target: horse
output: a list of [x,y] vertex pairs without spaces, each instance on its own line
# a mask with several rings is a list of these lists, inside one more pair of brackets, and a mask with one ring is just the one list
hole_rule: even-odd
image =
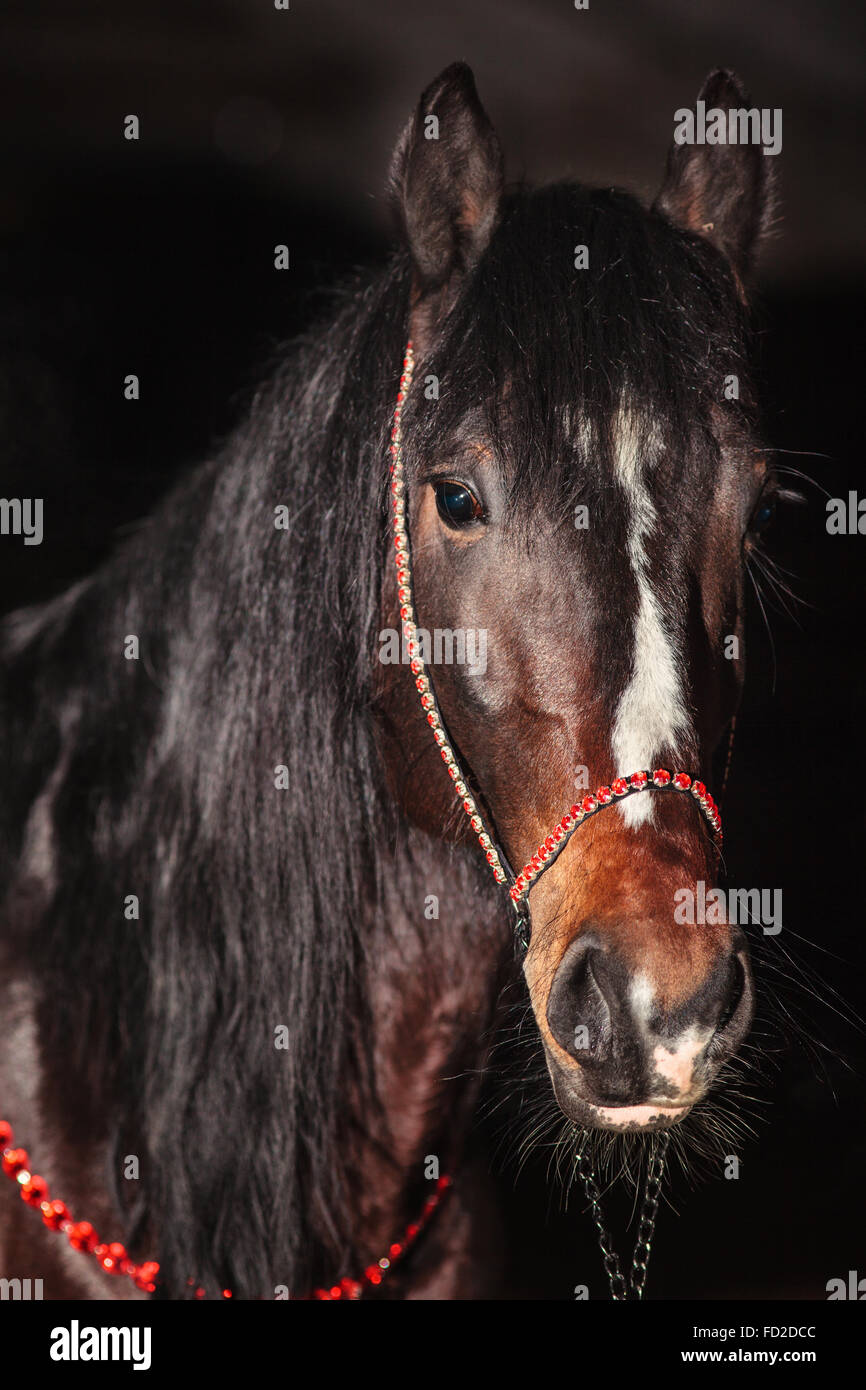
[[[728,659],[731,636],[743,647],[746,572],[776,489],[750,375],[749,281],[775,207],[768,162],[754,145],[671,144],[661,189],[650,208],[619,189],[506,185],[501,149],[467,66],[456,62],[427,87],[397,144],[387,181],[397,234],[388,264],[343,284],[326,316],[289,345],[234,434],[176,486],[98,571],[47,603],[11,614],[2,632],[2,1051],[0,1105],[5,1137],[0,1268],[42,1278],[46,1298],[339,1297],[477,1299],[496,1293],[496,1216],[485,1149],[475,1141],[481,1090],[515,997],[525,1004],[545,1070],[532,1078],[572,1135],[621,1135],[635,1144],[670,1133],[714,1087],[750,1029],[754,992],[746,939],[736,924],[682,926],[673,913],[678,889],[719,881],[718,809],[706,785],[743,690],[744,661]],[[749,104],[736,76],[718,69],[700,91],[707,108]],[[422,631],[468,637],[459,655],[416,657]],[[446,765],[433,711],[455,754]]]

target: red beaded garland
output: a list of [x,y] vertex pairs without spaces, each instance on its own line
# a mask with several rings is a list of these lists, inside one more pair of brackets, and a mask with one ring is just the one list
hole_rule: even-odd
[[[40,1176],[31,1172],[27,1150],[12,1147],[14,1138],[12,1127],[8,1121],[0,1120],[0,1166],[6,1175],[19,1184],[21,1198],[40,1213],[47,1228],[62,1232],[75,1250],[94,1257],[107,1274],[128,1276],[141,1291],[152,1293],[156,1290],[159,1265],[156,1261],[133,1262],[121,1242],[103,1243],[89,1221],[74,1221],[65,1203],[50,1196],[47,1182]],[[435,1190],[425,1202],[420,1218],[408,1226],[402,1242],[390,1245],[388,1255],[369,1267],[360,1280],[343,1279],[330,1289],[316,1289],[309,1297],[313,1299],[359,1299],[367,1287],[380,1284],[384,1274],[409,1250],[430,1220],[452,1184],[451,1176],[443,1175],[437,1180]],[[206,1296],[204,1288],[196,1287],[194,1296],[200,1300]],[[233,1298],[232,1289],[225,1288],[221,1296],[225,1299]],[[194,1288],[195,1280],[188,1280],[189,1286]]]

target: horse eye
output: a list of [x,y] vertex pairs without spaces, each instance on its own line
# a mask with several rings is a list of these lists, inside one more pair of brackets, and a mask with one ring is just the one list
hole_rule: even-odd
[[484,511],[482,505],[472,491],[465,485],[454,480],[442,480],[434,484],[434,488],[438,512],[444,522],[454,528],[463,528],[484,519]]
[[759,535],[766,531],[775,519],[777,507],[776,494],[769,494],[760,499],[751,517],[748,528],[751,533]]

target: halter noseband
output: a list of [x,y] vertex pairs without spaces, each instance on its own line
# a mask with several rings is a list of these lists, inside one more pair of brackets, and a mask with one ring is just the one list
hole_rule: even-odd
[[417,638],[405,480],[402,452],[402,412],[412,381],[415,362],[411,339],[407,344],[393,419],[390,448],[393,537],[402,629],[420,702],[455,791],[497,882],[508,886],[524,945],[528,943],[530,916],[528,897],[531,887],[559,856],[578,826],[610,804],[647,790],[670,790],[691,795],[702,811],[721,849],[722,829],[719,808],[703,782],[682,771],[673,774],[666,769],[642,770],[613,780],[571,806],[520,872],[515,875],[505,852],[483,818],[455,754]]

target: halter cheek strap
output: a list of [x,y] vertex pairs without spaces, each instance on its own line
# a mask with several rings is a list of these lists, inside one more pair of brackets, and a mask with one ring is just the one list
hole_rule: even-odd
[[530,924],[529,889],[556,860],[579,825],[614,802],[648,790],[668,790],[692,796],[703,813],[721,849],[722,839],[721,817],[717,805],[703,782],[684,772],[672,773],[666,769],[642,770],[615,779],[570,807],[519,873],[514,872],[492,826],[488,826],[472,794],[454,750],[423,656],[415,616],[405,477],[402,452],[402,412],[411,385],[415,362],[411,340],[407,345],[393,419],[390,448],[393,539],[402,630],[420,702],[457,796],[497,882],[508,888],[521,938],[527,945]]

